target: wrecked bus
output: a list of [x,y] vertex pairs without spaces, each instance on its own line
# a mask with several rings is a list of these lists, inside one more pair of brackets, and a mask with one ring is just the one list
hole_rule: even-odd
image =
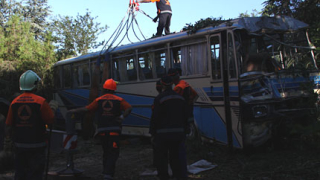
[[[308,25],[295,19],[283,16],[284,17],[255,17],[234,19],[215,27],[209,27],[199,30],[193,34],[181,32],[117,47],[108,52],[97,52],[60,61],[54,64],[56,93],[54,97],[59,102],[58,121],[64,121],[68,109],[87,105],[91,88],[94,68],[100,63],[100,86],[106,78],[112,78],[119,82],[116,92],[118,96],[125,98],[133,107],[133,111],[123,122],[122,134],[130,135],[149,136],[148,130],[151,114],[151,106],[157,93],[155,86],[157,80],[166,73],[169,68],[174,67],[182,69],[181,78],[188,82],[197,92],[199,97],[194,107],[195,122],[190,136],[198,135],[203,140],[218,142],[239,148],[259,146],[282,133],[281,125],[288,122],[305,121],[306,115],[315,115],[316,111],[315,103],[319,80],[319,73],[313,53],[314,48],[308,39],[307,29]],[[107,55],[101,62],[97,59],[101,54]]]

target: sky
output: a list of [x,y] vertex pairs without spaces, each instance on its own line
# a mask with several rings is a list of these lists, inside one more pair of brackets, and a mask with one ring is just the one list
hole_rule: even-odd
[[[194,24],[201,19],[205,19],[209,17],[217,18],[222,17],[223,19],[236,18],[242,13],[248,12],[250,14],[254,9],[260,12],[263,7],[262,3],[266,0],[184,0],[170,0],[173,14],[172,16],[170,28],[171,32],[179,32],[188,24]],[[52,14],[50,15],[55,16],[59,14],[63,16],[71,16],[76,18],[77,14],[84,15],[88,9],[92,17],[97,17],[95,21],[102,24],[101,26],[106,25],[109,27],[106,32],[100,35],[98,41],[108,41],[110,37],[115,31],[123,19],[127,20],[127,12],[130,0],[52,0],[48,0],[48,4],[51,8]],[[157,23],[155,23],[148,17],[142,13],[136,11],[136,18],[139,26],[134,25],[134,30],[140,39],[143,40],[143,37],[147,39],[152,37],[152,35],[156,33]],[[139,8],[151,17],[156,17],[156,7],[155,3],[140,3]],[[135,36],[131,28],[129,31],[129,37],[132,42],[140,41]],[[131,42],[126,37],[121,44],[127,44]],[[120,41],[120,37],[124,37],[124,30],[117,40],[118,43]],[[142,32],[143,36],[140,34],[139,27]]]

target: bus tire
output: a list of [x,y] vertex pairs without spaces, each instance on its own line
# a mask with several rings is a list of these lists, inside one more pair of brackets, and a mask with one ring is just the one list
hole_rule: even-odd
[[199,137],[197,126],[196,127],[195,123],[191,123],[190,126],[190,132],[191,133],[187,134],[187,139],[190,140],[195,140],[200,139],[200,135]]

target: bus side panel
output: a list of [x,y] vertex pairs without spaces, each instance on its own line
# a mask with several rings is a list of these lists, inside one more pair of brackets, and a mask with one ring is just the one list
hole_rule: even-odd
[[[199,134],[204,137],[210,139],[214,139],[217,141],[227,144],[227,138],[226,125],[215,108],[209,107],[195,107],[194,114],[196,123],[198,127]],[[234,133],[233,134],[233,146],[236,147],[240,148],[241,146],[238,141]],[[223,109],[223,107],[222,107],[218,109]]]

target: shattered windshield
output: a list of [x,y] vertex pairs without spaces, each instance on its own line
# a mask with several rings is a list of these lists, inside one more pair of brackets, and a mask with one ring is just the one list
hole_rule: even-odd
[[317,69],[313,56],[313,50],[309,44],[305,33],[301,32],[299,33],[288,33],[254,36],[252,35],[242,36],[242,43],[240,43],[242,48],[238,48],[242,58],[242,66],[240,78],[240,82],[242,91],[242,95],[241,99],[245,102],[249,102],[253,100],[262,100],[272,98],[280,98],[307,94],[304,88],[303,81],[305,85],[309,81],[308,77],[300,76],[298,72],[307,72],[304,70],[313,70]]
[[289,69],[298,69],[302,70],[309,69],[309,70],[316,69],[316,67],[313,55],[312,49],[309,44],[305,32],[300,32],[298,33],[275,34],[269,35],[266,34],[258,36],[254,36],[250,35],[242,39],[242,53],[245,52],[243,60],[243,66],[242,73],[252,71],[273,72],[281,70]]

